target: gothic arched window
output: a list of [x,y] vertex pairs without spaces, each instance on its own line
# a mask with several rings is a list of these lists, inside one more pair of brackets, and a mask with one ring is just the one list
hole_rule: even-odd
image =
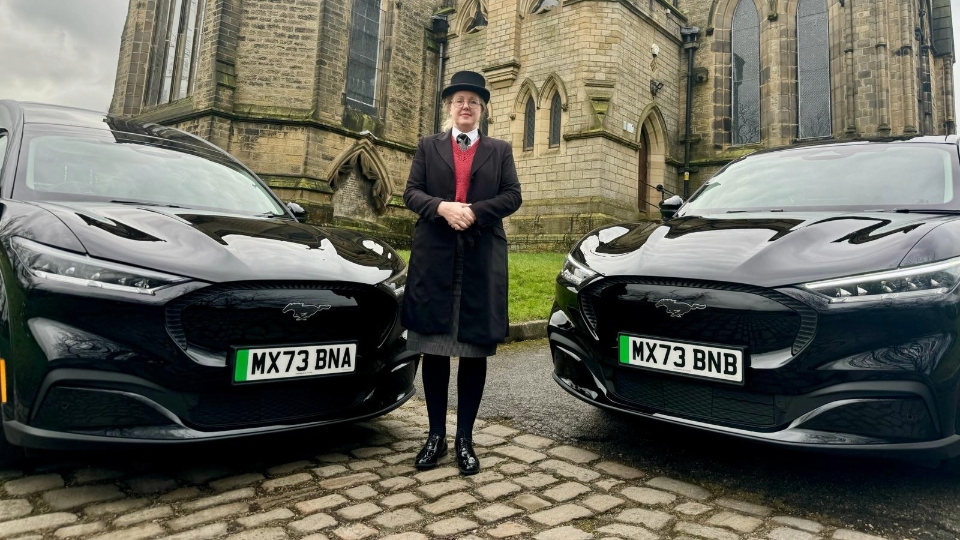
[[525,107],[524,117],[523,150],[532,150],[534,145],[535,127],[535,119],[536,109],[533,98],[532,96],[527,99]]
[[559,147],[561,135],[561,117],[562,105],[559,93],[555,93],[551,101],[550,116],[549,148]]
[[732,90],[731,95],[732,143],[738,145],[760,142],[761,109],[760,104],[759,16],[752,0],[740,0],[734,12],[731,34],[732,52]]
[[350,41],[346,73],[346,100],[348,105],[369,114],[376,114],[380,48],[381,6],[380,0],[354,0],[351,20]]
[[830,91],[829,41],[827,4],[825,0],[799,0],[797,16],[798,92],[798,138],[829,137],[832,133],[832,125]]

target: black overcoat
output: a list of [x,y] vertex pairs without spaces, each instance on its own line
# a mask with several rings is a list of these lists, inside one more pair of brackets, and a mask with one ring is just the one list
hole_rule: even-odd
[[404,204],[419,215],[414,235],[402,308],[402,325],[424,335],[451,332],[452,292],[457,235],[464,235],[464,266],[460,310],[458,340],[463,343],[490,344],[504,341],[508,332],[507,300],[508,295],[507,242],[502,219],[515,212],[521,204],[521,193],[510,143],[484,136],[479,138],[471,170],[471,177],[466,199],[477,220],[467,231],[457,232],[437,212],[440,202],[455,200],[455,177],[451,131],[420,138],[404,194]]

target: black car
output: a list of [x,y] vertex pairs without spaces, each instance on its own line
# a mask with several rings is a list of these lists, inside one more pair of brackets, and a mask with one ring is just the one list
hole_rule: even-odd
[[574,396],[598,406],[732,436],[795,447],[943,461],[960,454],[960,289],[960,167],[957,136],[807,145],[755,153],[726,165],[677,209],[678,199],[666,200],[664,223],[627,223],[600,228],[580,240],[571,251],[557,280],[556,302],[547,325],[557,383]]
[[406,276],[406,265],[390,245],[357,232],[301,224],[294,204],[284,205],[257,176],[221,149],[178,129],[70,108],[0,100],[0,392],[4,437],[0,437],[0,453],[10,458],[19,448],[88,449],[113,444],[164,444],[214,440],[292,430],[378,416],[411,398],[418,358],[405,351],[405,334],[397,319]]

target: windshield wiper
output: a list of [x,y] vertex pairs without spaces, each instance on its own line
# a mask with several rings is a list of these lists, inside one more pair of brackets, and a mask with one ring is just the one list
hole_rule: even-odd
[[120,204],[136,205],[153,206],[159,207],[178,208],[185,208],[179,205],[151,202],[131,200],[112,200],[109,202]]

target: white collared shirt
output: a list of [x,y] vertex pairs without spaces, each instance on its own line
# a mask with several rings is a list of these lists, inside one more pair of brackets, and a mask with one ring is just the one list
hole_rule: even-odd
[[[471,131],[466,133],[470,141],[470,146],[476,143],[479,137],[479,131],[477,127]],[[457,136],[464,132],[460,131],[456,126],[452,126],[452,137],[456,140]]]

